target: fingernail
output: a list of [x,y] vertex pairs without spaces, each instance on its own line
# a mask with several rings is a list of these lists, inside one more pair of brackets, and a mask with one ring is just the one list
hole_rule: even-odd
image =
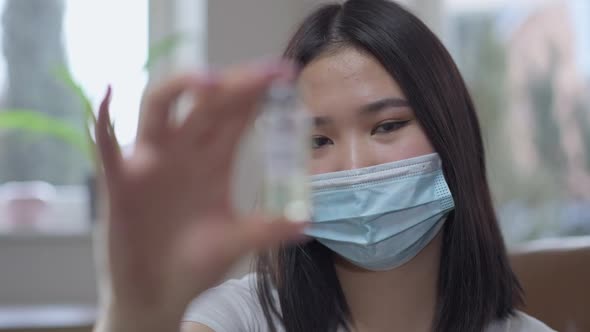
[[108,84],[107,87],[107,89],[105,97],[105,102],[106,100],[107,105],[110,104],[112,95],[112,89],[111,84]]
[[100,104],[99,108],[99,112],[107,112],[108,108],[110,104],[112,92],[112,91],[110,83],[107,87],[105,94]]

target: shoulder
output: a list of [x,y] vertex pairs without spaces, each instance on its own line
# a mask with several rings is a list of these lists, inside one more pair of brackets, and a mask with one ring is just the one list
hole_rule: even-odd
[[249,274],[240,279],[229,280],[218,286],[210,289],[203,293],[190,304],[185,313],[183,321],[199,323],[207,326],[216,332],[245,331],[260,331],[259,323],[264,321],[264,316],[257,297],[256,288],[256,279],[254,274]]
[[485,332],[556,332],[540,321],[520,311],[516,311],[514,315],[510,317],[503,321],[493,323]]

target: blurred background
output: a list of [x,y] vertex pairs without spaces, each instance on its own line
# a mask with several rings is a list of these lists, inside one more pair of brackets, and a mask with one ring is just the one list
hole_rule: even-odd
[[[278,54],[299,20],[323,0],[127,0],[0,0],[0,331],[24,331],[62,327],[84,331],[93,320],[96,295],[91,236],[95,216],[93,162],[86,139],[93,134],[84,129],[109,83],[115,89],[112,110],[115,130],[122,145],[132,144],[136,129],[140,97],[147,82],[181,71],[220,65]],[[453,55],[475,99],[485,138],[490,181],[503,232],[509,248],[535,239],[590,236],[590,45],[590,1],[586,0],[402,0],[439,35]],[[236,169],[236,205],[240,210],[252,208],[257,187],[256,136],[250,133],[244,140],[240,163]]]

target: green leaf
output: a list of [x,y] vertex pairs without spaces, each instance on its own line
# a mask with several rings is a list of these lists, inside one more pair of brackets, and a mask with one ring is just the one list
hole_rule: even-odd
[[50,135],[63,141],[77,148],[87,156],[91,155],[91,149],[87,141],[84,133],[80,132],[75,126],[71,125],[64,121],[53,118],[42,113],[24,109],[6,109],[0,111],[0,129],[20,130],[33,133]]
[[158,60],[171,54],[180,44],[184,40],[184,36],[180,33],[177,33],[164,38],[161,40],[156,42],[149,48],[147,61],[144,65],[144,70],[150,70]]
[[96,123],[96,117],[93,111],[92,103],[90,99],[81,86],[76,82],[68,69],[66,65],[60,65],[56,70],[56,76],[68,87],[77,95],[81,102],[86,116],[87,121],[91,121],[94,126]]
[[93,129],[96,125],[97,119],[94,113],[91,100],[79,83],[76,82],[67,66],[63,64],[56,68],[55,73],[57,78],[63,82],[79,99],[82,105],[83,111],[85,115],[85,123],[83,136],[85,144],[85,152],[87,156],[92,162],[94,166],[98,169],[99,161],[95,152],[95,144],[91,134],[91,125]]

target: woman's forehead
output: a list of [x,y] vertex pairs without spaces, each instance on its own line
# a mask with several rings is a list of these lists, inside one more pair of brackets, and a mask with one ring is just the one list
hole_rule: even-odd
[[397,83],[374,57],[351,48],[347,48],[317,58],[306,66],[301,73],[298,83],[304,102],[315,109],[322,110],[335,108],[342,109],[342,107],[351,108],[357,108],[380,99],[389,98],[395,98],[406,99]]

